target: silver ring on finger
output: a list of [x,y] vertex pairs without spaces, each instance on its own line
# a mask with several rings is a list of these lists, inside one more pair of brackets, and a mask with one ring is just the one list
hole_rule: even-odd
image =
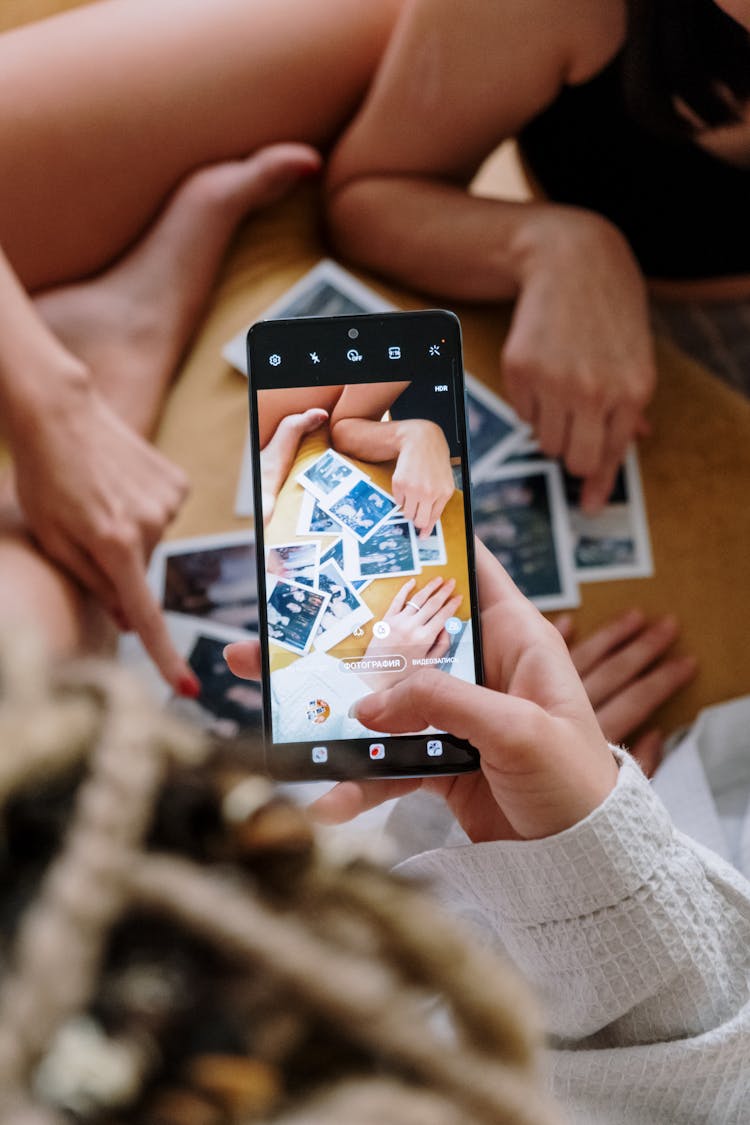
[[421,606],[412,600],[408,600],[405,602],[405,606],[409,606],[413,608],[417,611],[421,610]]

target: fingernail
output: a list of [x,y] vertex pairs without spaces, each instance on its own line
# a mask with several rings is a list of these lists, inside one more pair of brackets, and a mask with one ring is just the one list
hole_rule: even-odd
[[201,685],[197,678],[193,675],[184,675],[178,680],[177,690],[182,697],[196,699],[201,693]]
[[350,706],[347,712],[348,717],[352,718],[357,719],[358,701],[354,701]]
[[228,659],[228,655],[232,647],[231,643],[225,646],[222,651],[222,655],[225,661],[229,660]]
[[572,627],[573,621],[572,614],[566,613],[557,618],[554,623],[559,631],[563,632]]

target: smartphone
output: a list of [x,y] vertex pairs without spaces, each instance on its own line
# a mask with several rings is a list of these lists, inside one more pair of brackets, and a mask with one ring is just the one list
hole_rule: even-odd
[[472,525],[460,325],[456,316],[446,310],[262,321],[251,328],[247,338],[266,764],[269,775],[286,780],[403,777],[458,773],[478,768],[476,749],[448,731],[429,728],[395,735],[365,728],[351,713],[352,705],[365,694],[397,685],[426,667],[480,684],[482,673]]

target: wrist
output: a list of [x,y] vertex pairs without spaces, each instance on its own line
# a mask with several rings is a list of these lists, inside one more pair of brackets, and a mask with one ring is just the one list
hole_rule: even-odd
[[93,385],[91,374],[87,366],[61,347],[58,354],[24,363],[22,367],[23,377],[12,381],[0,374],[1,391],[8,438],[12,445],[38,426],[40,417],[53,416],[58,419],[70,411],[77,412],[90,393]]
[[395,456],[399,457],[406,447],[410,437],[413,433],[413,420],[404,420],[392,422],[392,437]]
[[602,215],[577,207],[543,203],[527,205],[526,219],[515,231],[509,248],[515,274],[521,287],[537,272],[548,267],[556,269],[567,259],[585,263],[589,253],[599,254],[603,251],[613,256],[625,256],[634,260],[626,238],[616,226]]
[[443,437],[440,427],[435,423],[427,419],[408,419],[391,423],[394,427],[393,436],[395,451],[398,456],[416,441],[421,441],[420,449],[429,449],[429,439],[437,437],[439,439]]

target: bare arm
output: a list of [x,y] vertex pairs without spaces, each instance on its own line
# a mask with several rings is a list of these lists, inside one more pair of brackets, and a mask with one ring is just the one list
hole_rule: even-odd
[[45,398],[54,409],[54,394],[59,390],[61,395],[81,393],[88,384],[89,378],[85,366],[67,351],[39,317],[0,247],[0,400],[0,426],[3,434],[11,444],[22,441],[24,431]]
[[128,427],[97,392],[89,369],[66,349],[44,324],[0,249],[0,425],[14,455],[17,493],[30,530],[47,555],[95,595],[104,607],[135,629],[167,680],[184,693],[197,694],[198,686],[192,673],[173,646],[160,611],[146,584],[145,566],[148,555],[185,495],[186,487],[182,473]]
[[536,0],[470,0],[458,6],[451,0],[412,0],[406,6],[366,102],[333,154],[328,178],[331,227],[341,249],[423,289],[469,299],[497,300],[514,295],[520,282],[523,239],[549,207],[474,198],[465,189],[479,165],[500,141],[515,134],[556,96],[564,82],[578,78],[577,71],[587,66],[595,45],[581,50],[577,42],[591,40],[590,30],[577,11],[581,4],[562,5]]
[[336,449],[371,462],[397,461],[392,478],[393,495],[406,517],[414,522],[422,537],[429,536],[455,489],[450,462],[450,451],[442,429],[435,423],[427,419],[381,420],[386,411],[409,384],[388,382],[380,384],[350,384],[344,388],[331,418],[331,438]]
[[459,6],[449,0],[412,0],[405,10],[366,103],[334,153],[329,173],[329,217],[333,237],[341,253],[427,292],[459,299],[496,301],[519,296],[513,323],[502,357],[506,387],[522,418],[534,423],[546,454],[565,457],[570,471],[592,479],[584,498],[592,508],[604,503],[626,444],[639,427],[641,411],[653,389],[654,371],[643,280],[624,237],[606,220],[584,210],[545,203],[517,203],[473,197],[466,188],[479,164],[502,139],[514,135],[554,97],[564,83],[583,81],[603,66],[618,47],[623,33],[621,7],[578,0],[565,6],[548,0],[472,0]]

